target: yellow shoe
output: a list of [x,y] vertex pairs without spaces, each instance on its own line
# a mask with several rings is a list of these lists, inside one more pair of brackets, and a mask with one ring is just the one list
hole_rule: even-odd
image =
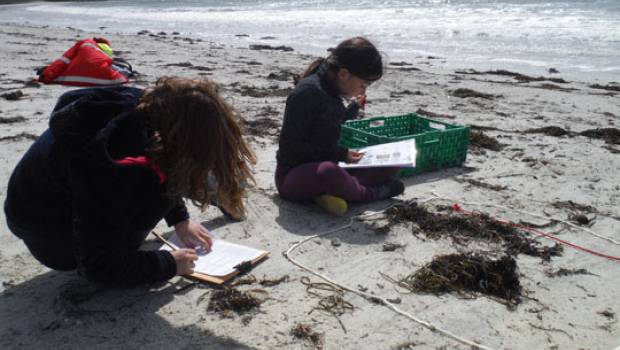
[[343,199],[339,197],[331,195],[325,194],[326,195],[321,195],[314,198],[315,203],[330,213],[337,216],[341,216],[346,214],[348,207],[347,202]]

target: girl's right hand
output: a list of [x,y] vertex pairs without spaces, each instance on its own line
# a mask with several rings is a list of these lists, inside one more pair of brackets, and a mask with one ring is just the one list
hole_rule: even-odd
[[355,99],[356,101],[359,105],[361,110],[364,110],[365,108],[366,103],[367,99],[366,95],[357,95]]
[[363,158],[364,154],[363,152],[359,152],[354,150],[349,150],[347,156],[346,163],[353,163],[353,164],[357,163]]
[[177,275],[186,275],[194,273],[195,262],[198,258],[195,249],[177,249],[179,250],[170,251],[176,263],[177,269]]

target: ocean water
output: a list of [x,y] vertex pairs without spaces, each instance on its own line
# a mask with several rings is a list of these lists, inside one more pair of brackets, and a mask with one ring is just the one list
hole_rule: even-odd
[[565,78],[602,82],[620,82],[620,0],[388,0],[280,1],[258,0],[134,0],[130,1],[101,1],[37,3],[0,6],[0,22],[16,22],[93,30],[105,27],[109,31],[133,33],[145,29],[153,31],[175,31],[229,45],[240,46],[256,43],[291,46],[299,52],[320,55],[343,39],[357,35],[367,36],[393,61],[421,62],[429,56],[440,57],[432,63],[452,69],[467,68],[480,69],[507,69],[527,74],[548,75],[548,69],[554,67]]

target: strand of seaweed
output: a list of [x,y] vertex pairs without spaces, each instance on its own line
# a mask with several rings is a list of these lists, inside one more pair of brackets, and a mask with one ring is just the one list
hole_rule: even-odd
[[328,277],[292,258],[291,253],[305,243],[316,238],[335,233],[351,227],[353,220],[361,220],[382,213],[393,206],[393,204],[381,211],[362,214],[350,218],[347,224],[315,235],[309,236],[297,243],[292,245],[287,251],[283,252],[284,257],[293,264],[335,286],[358,295],[373,303],[380,304],[403,316],[428,329],[433,332],[435,332],[454,340],[462,344],[467,345],[474,349],[493,350],[491,348],[455,334],[450,331],[437,326],[430,322],[421,319],[396,307],[393,303],[384,298],[375,296],[371,294],[357,290],[336,281]]
[[[342,289],[338,288],[331,284],[322,282],[311,282],[308,277],[304,276],[299,281],[306,286],[306,291],[307,293],[320,298],[318,306],[313,308],[309,313],[309,314],[316,310],[322,311],[333,316],[339,323],[344,332],[347,333],[346,328],[339,317],[347,311],[352,311],[354,308],[352,304],[343,298],[344,292]],[[316,291],[319,290],[331,292],[333,293],[328,295],[323,295]]]
[[[620,246],[620,242],[613,239],[599,234],[589,229],[575,224],[569,221],[553,217],[547,217],[537,214],[517,209],[511,208],[501,205],[490,203],[481,203],[465,201],[460,201],[461,203],[466,204],[472,206],[482,206],[499,208],[524,214],[534,217],[545,219],[550,219],[570,226],[581,230],[586,232],[596,237],[616,245]],[[453,202],[457,202],[457,200],[444,196],[438,194],[438,193],[434,191],[430,193],[435,197],[428,199],[428,201],[441,199]]]
[[411,292],[426,293],[437,295],[453,292],[464,298],[475,298],[478,293],[483,294],[496,301],[505,305],[510,309],[514,309],[521,301],[522,288],[519,281],[516,262],[512,256],[505,255],[495,260],[476,253],[458,253],[438,256],[415,272],[403,277],[399,275],[396,279],[387,275],[379,273],[388,281]]
[[413,201],[406,201],[386,210],[386,216],[392,224],[403,222],[414,222],[427,237],[434,239],[449,237],[455,242],[462,244],[472,239],[480,239],[491,242],[501,243],[510,255],[525,254],[540,257],[544,260],[550,260],[551,256],[557,256],[561,254],[563,248],[558,244],[552,247],[543,246],[532,238],[528,237],[527,232],[520,232],[508,224],[499,222],[486,214],[472,215],[463,215],[453,208],[451,208],[454,213],[445,214],[432,212]]
[[[620,261],[620,257],[610,255],[598,252],[588,248],[583,247],[574,243],[558,238],[542,231],[527,227],[504,220],[504,222],[536,234],[553,240],[575,249],[594,255],[613,260]],[[596,237],[600,238],[616,245],[620,245],[620,243],[608,237],[602,236],[591,230],[574,224],[569,221],[561,220],[553,218],[553,219],[587,232]],[[541,216],[516,209],[512,209],[498,204],[491,204],[467,202],[462,201],[461,203],[473,205],[487,206],[511,210],[539,217]],[[436,196],[436,199],[452,200],[449,198]]]

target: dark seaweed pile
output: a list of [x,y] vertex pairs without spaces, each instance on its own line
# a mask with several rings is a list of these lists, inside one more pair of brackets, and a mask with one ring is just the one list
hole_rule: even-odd
[[549,260],[551,256],[557,256],[561,254],[563,248],[557,244],[551,247],[547,247],[534,240],[525,232],[520,231],[509,225],[496,221],[485,214],[469,215],[464,215],[456,213],[433,213],[414,202],[406,202],[388,209],[386,213],[391,225],[406,222],[414,222],[420,230],[414,230],[414,234],[421,233],[432,239],[438,239],[444,237],[451,237],[456,243],[464,244],[473,238],[502,244],[508,254],[512,255],[523,254],[540,257],[544,260]]
[[520,304],[522,290],[519,280],[516,263],[513,257],[506,255],[496,260],[491,259],[478,254],[468,253],[466,254],[453,254],[437,256],[430,262],[412,274],[396,281],[398,285],[414,292],[429,293],[437,295],[453,292],[461,294],[481,293],[502,299],[510,305]]

